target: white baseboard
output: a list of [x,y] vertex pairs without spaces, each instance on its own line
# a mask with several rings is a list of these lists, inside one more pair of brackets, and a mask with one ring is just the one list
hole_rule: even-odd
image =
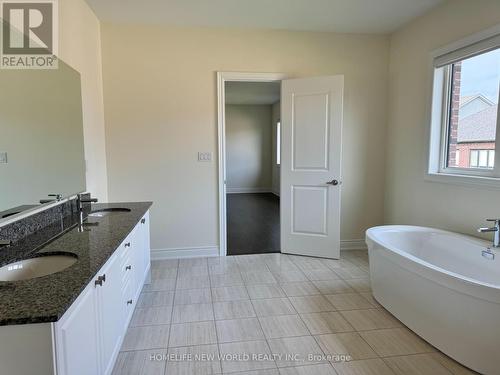
[[272,192],[272,188],[227,188],[226,191],[227,194],[233,194],[252,193],[268,193]]
[[365,240],[360,239],[362,240],[341,240],[340,248],[342,251],[351,250],[367,250],[367,246]]
[[[219,256],[219,249],[216,245],[211,247],[194,247],[178,248],[156,249],[151,249],[151,260],[174,259],[186,258],[205,257],[212,257]],[[357,250],[364,250],[368,249],[364,240],[341,240],[341,244],[340,246],[342,251]]]
[[151,260],[157,260],[179,258],[211,257],[219,256],[219,249],[216,245],[212,247],[194,247],[178,248],[156,249],[151,249]]

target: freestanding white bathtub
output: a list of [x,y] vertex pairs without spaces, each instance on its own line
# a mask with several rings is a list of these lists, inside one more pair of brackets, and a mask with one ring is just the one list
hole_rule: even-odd
[[370,270],[373,294],[376,300],[414,332],[446,354],[466,366],[483,374],[500,374],[500,252],[493,248],[489,254],[481,254],[491,246],[489,242],[450,232],[429,228],[409,226],[382,226],[369,229],[366,233],[366,240],[368,245]]

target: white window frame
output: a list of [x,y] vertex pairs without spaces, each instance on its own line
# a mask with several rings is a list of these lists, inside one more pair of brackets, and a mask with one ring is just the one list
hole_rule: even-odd
[[[428,160],[426,174],[426,180],[463,185],[484,185],[500,188],[500,152],[495,153],[495,169],[447,167],[449,111],[450,106],[451,72],[451,63],[484,53],[500,47],[500,24],[492,28],[441,48],[431,53],[430,63],[432,74],[432,98],[429,110],[429,141]],[[497,118],[497,141],[500,150],[500,109]]]

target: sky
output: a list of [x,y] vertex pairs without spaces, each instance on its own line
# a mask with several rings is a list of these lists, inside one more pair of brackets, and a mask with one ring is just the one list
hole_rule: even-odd
[[498,99],[500,86],[500,48],[495,50],[463,61],[462,64],[461,96],[472,95],[480,93],[496,103],[498,103]]

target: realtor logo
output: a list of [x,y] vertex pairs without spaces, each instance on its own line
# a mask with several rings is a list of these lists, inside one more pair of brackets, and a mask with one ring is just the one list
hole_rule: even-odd
[[2,30],[0,68],[5,69],[57,69],[57,57],[58,37],[57,30],[58,22],[57,5],[56,0],[40,0],[36,1],[24,0],[0,0],[0,16],[2,24]]

